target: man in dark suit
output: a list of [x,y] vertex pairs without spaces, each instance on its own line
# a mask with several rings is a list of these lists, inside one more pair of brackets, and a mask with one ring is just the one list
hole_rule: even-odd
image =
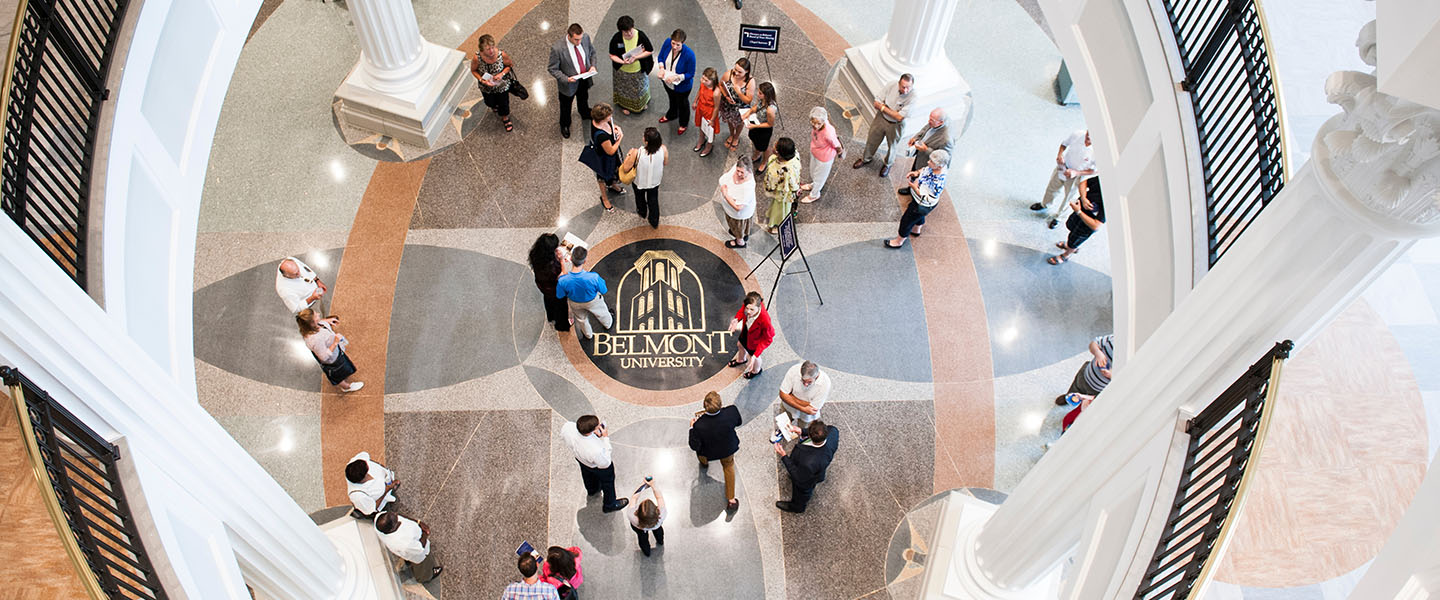
[[721,461],[724,477],[728,511],[738,510],[739,504],[736,493],[735,455],[739,448],[740,443],[736,430],[742,423],[742,417],[735,405],[722,407],[722,400],[717,392],[710,391],[703,401],[704,412],[699,413],[692,419],[689,434],[689,447],[696,452],[701,469],[707,469],[710,460]]
[[[588,91],[593,84],[593,76],[595,72],[595,51],[589,35],[584,33],[582,26],[574,22],[568,28],[566,37],[552,45],[548,62],[548,72],[556,79],[560,110],[559,122],[562,135],[568,139],[570,135],[572,102],[578,99],[578,108],[583,121],[590,120],[590,107]],[[576,77],[590,72],[591,77],[582,79]]]
[[813,493],[815,485],[825,480],[826,470],[833,459],[837,448],[839,435],[836,427],[826,425],[822,420],[815,420],[808,425],[806,431],[809,439],[797,445],[787,454],[782,444],[778,442],[774,444],[776,452],[781,456],[781,463],[789,474],[792,485],[792,499],[788,501],[776,501],[776,507],[783,511],[795,513],[803,513]]

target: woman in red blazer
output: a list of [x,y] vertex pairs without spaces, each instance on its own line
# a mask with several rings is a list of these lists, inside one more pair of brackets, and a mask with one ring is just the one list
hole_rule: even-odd
[[730,325],[729,330],[737,333],[737,352],[734,359],[728,363],[729,367],[745,366],[742,376],[749,380],[759,375],[763,369],[761,355],[772,342],[775,334],[770,318],[763,304],[763,299],[759,292],[748,292],[741,307]]

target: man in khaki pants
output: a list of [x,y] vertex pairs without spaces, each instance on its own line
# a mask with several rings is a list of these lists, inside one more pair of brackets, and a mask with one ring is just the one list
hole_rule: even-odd
[[[1078,130],[1062,141],[1056,156],[1056,166],[1049,179],[1041,202],[1034,203],[1029,207],[1034,211],[1042,211],[1049,216],[1048,227],[1053,229],[1070,214],[1069,204],[1078,194],[1077,184],[1080,180],[1089,178],[1096,173],[1090,136],[1087,130]],[[1058,194],[1063,187],[1064,193]]]
[[723,469],[728,511],[738,510],[739,503],[736,497],[736,479],[734,457],[739,448],[739,438],[735,431],[742,423],[741,414],[735,406],[722,407],[722,402],[718,392],[711,391],[705,396],[703,404],[704,411],[692,418],[689,434],[689,446],[696,452],[701,468],[707,468],[710,460],[720,460]]
[[881,97],[874,100],[873,105],[877,112],[871,124],[864,152],[851,167],[858,169],[867,164],[872,162],[882,140],[886,141],[887,151],[884,165],[879,173],[879,177],[887,177],[896,156],[897,150],[905,145],[901,138],[905,118],[908,116],[913,98],[913,76],[907,72],[901,76],[898,82],[889,86]]

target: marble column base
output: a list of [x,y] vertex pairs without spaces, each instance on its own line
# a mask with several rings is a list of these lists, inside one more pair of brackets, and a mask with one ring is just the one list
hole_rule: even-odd
[[974,550],[976,537],[984,524],[1000,506],[966,494],[952,491],[946,500],[938,523],[928,567],[925,574],[923,598],[966,600],[1051,600],[1060,598],[1061,570],[1058,566],[1038,581],[1023,590],[1011,590],[998,588],[981,573]]
[[346,511],[324,511],[327,515],[333,513],[339,516],[318,526],[336,548],[344,564],[344,580],[338,598],[346,598],[382,600],[404,600],[406,597],[392,558],[379,539],[372,521],[353,518]]
[[846,63],[839,71],[840,84],[868,122],[877,116],[872,101],[882,96],[887,87],[896,82],[903,73],[911,73],[915,78],[915,100],[901,133],[906,136],[912,135],[924,127],[929,111],[937,107],[944,108],[950,121],[952,136],[957,137],[966,129],[973,111],[971,88],[951,62],[940,52],[930,64],[912,67],[901,65],[889,56],[882,39],[845,50]]
[[340,102],[339,118],[342,124],[376,132],[410,144],[428,149],[434,144],[469,85],[473,85],[465,53],[424,41],[420,60],[425,62],[406,91],[395,93],[380,92],[367,75],[362,57],[335,93]]

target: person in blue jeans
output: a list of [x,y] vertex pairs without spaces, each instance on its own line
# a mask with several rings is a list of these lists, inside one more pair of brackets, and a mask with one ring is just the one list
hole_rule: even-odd
[[588,319],[593,315],[605,330],[612,326],[612,317],[604,302],[603,295],[608,292],[606,284],[600,276],[585,269],[585,264],[588,252],[584,247],[576,247],[571,254],[572,269],[569,273],[559,278],[556,288],[557,297],[566,299],[579,337],[590,340],[594,335]]

